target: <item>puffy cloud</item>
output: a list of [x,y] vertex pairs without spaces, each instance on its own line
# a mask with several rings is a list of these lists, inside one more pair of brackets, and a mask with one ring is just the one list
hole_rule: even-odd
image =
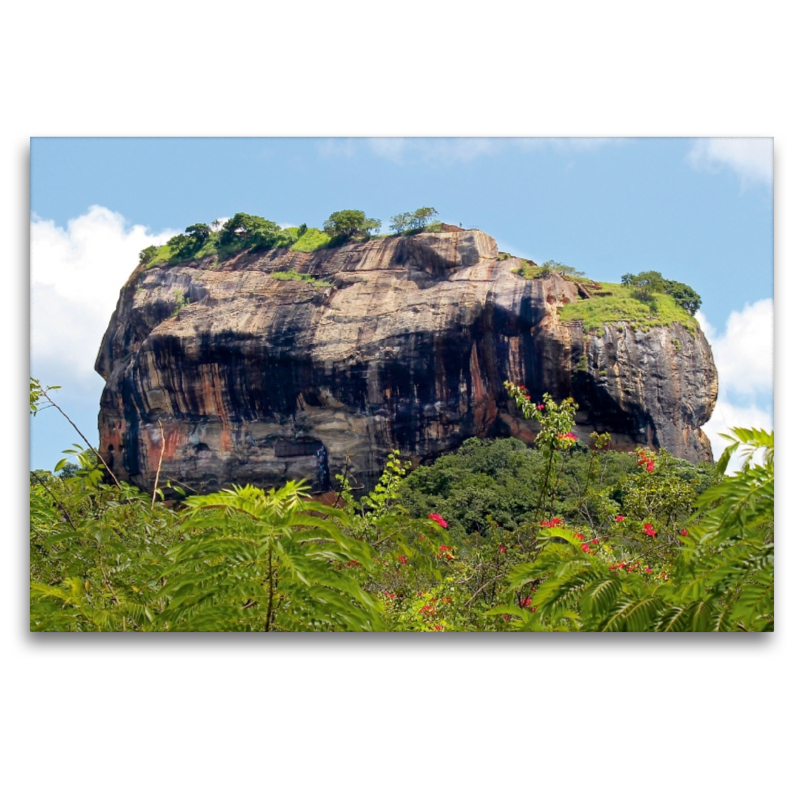
[[720,377],[721,386],[727,391],[746,396],[750,396],[763,392],[771,392],[773,387],[773,299],[764,299],[751,304],[746,304],[742,311],[732,311],[728,318],[724,335],[720,336],[699,311],[696,316],[712,347],[715,361]]
[[94,385],[93,374],[94,361],[104,333],[117,302],[121,288],[138,262],[138,253],[146,246],[163,243],[177,231],[149,232],[143,225],[129,225],[121,215],[100,206],[91,206],[87,213],[68,222],[66,229],[34,216],[31,225],[31,355],[34,374],[47,381],[73,385],[79,382]]
[[[728,318],[724,334],[719,335],[700,311],[697,318],[712,348],[719,376],[720,390],[719,398],[711,420],[702,428],[711,441],[715,458],[719,457],[729,443],[720,436],[732,427],[761,428],[769,430],[773,427],[772,402],[773,380],[773,300],[763,299],[747,305],[740,311],[732,311]],[[738,463],[732,462],[728,472],[738,467]]]
[[769,138],[740,138],[716,138],[696,139],[687,157],[689,164],[697,170],[716,172],[723,168],[729,168],[739,176],[743,188],[755,183],[772,184],[773,178],[773,140]]

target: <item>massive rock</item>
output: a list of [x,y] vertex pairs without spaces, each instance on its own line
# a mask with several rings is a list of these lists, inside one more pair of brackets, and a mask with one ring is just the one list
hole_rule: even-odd
[[[136,269],[123,289],[99,353],[96,368],[106,381],[99,419],[101,451],[118,477],[151,490],[161,460],[161,477],[204,492],[229,484],[274,485],[294,477],[315,480],[319,442],[326,446],[332,475],[347,468],[357,481],[372,485],[394,447],[417,464],[453,450],[468,437],[512,435],[531,442],[535,429],[518,415],[503,386],[507,379],[526,386],[534,399],[548,391],[557,399],[573,396],[579,404],[576,433],[587,444],[592,431],[610,431],[617,448],[663,447],[687,461],[711,460],[710,444],[700,428],[710,417],[717,396],[717,378],[710,348],[701,332],[691,333],[679,323],[638,332],[624,322],[606,327],[603,336],[585,335],[581,323],[561,324],[557,309],[580,300],[581,287],[556,275],[530,281],[512,272],[519,260],[499,257],[495,241],[481,230],[451,231],[378,239],[307,254],[288,251],[244,252],[218,263],[216,256],[183,265]],[[330,286],[273,278],[272,272],[294,270],[328,282]]]

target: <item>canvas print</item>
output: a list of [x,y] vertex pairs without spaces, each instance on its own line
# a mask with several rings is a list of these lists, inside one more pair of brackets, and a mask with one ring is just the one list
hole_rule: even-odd
[[773,296],[773,159],[771,139],[95,139],[40,138],[31,143],[31,631],[417,632],[768,631],[774,630],[772,322]]

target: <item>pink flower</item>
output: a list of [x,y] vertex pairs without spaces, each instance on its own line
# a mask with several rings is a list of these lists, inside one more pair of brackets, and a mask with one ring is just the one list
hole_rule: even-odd
[[652,571],[651,568],[647,567],[645,567],[644,571],[649,574],[653,572]]
[[581,548],[584,552],[589,553],[591,552],[591,549],[589,545],[588,544],[584,544],[580,546],[582,547]]
[[500,553],[504,554],[505,553],[507,552],[507,548],[505,546],[501,545],[499,549],[500,549]]
[[439,514],[433,513],[429,514],[429,518],[435,522],[440,526],[444,528],[448,528],[448,524]]
[[543,404],[538,404],[536,407],[538,411],[543,411],[545,407]]
[[626,518],[625,516],[621,515],[617,515],[615,518],[615,522],[620,522],[625,520]]

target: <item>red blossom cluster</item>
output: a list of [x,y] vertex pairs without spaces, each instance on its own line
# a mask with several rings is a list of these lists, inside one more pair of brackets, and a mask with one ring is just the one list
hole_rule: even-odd
[[614,521],[617,522],[625,521],[626,517],[622,515],[617,515]]
[[609,565],[609,569],[613,571],[618,570],[623,570],[628,572],[632,572],[640,566],[640,562],[634,562],[628,563],[622,560],[620,563],[614,564]]
[[540,411],[543,411],[545,408],[544,404],[539,404],[535,407]]
[[448,560],[453,560],[453,554],[449,551],[453,551],[453,547],[444,545],[439,546],[439,552],[436,556],[440,558],[444,557]]
[[653,523],[645,522],[643,528],[643,532],[647,535],[654,538],[656,537],[656,532],[652,524]]
[[582,551],[586,553],[590,553],[592,552],[591,547],[587,544],[582,544],[581,547]]
[[348,567],[353,567],[360,566],[360,562],[356,560],[351,560],[346,563],[347,568]]
[[390,600],[396,599],[396,594],[388,591],[389,590],[384,590],[384,594],[387,599],[392,599]]
[[558,438],[562,440],[573,442],[577,441],[577,437],[574,433],[566,433],[558,434]]
[[507,548],[503,545],[502,546],[501,544],[499,549],[501,554],[505,554],[507,552]]
[[561,526],[562,522],[562,518],[553,518],[547,522],[547,520],[540,522],[540,526],[543,527],[550,528],[557,527]]
[[406,557],[402,555],[398,556],[398,560],[401,564],[406,565],[407,565],[408,561]]
[[[519,604],[521,608],[526,608],[531,607],[532,601],[532,597],[529,595],[520,600]],[[537,610],[533,606],[532,611]]]
[[641,450],[638,453],[638,466],[644,466],[648,472],[654,472],[654,460],[647,455],[645,451]]
[[583,541],[585,537],[580,533],[575,532],[577,533],[574,533],[574,537],[579,541]]
[[446,528],[448,527],[448,524],[439,514],[433,513],[429,514],[429,518],[435,522],[441,527]]

